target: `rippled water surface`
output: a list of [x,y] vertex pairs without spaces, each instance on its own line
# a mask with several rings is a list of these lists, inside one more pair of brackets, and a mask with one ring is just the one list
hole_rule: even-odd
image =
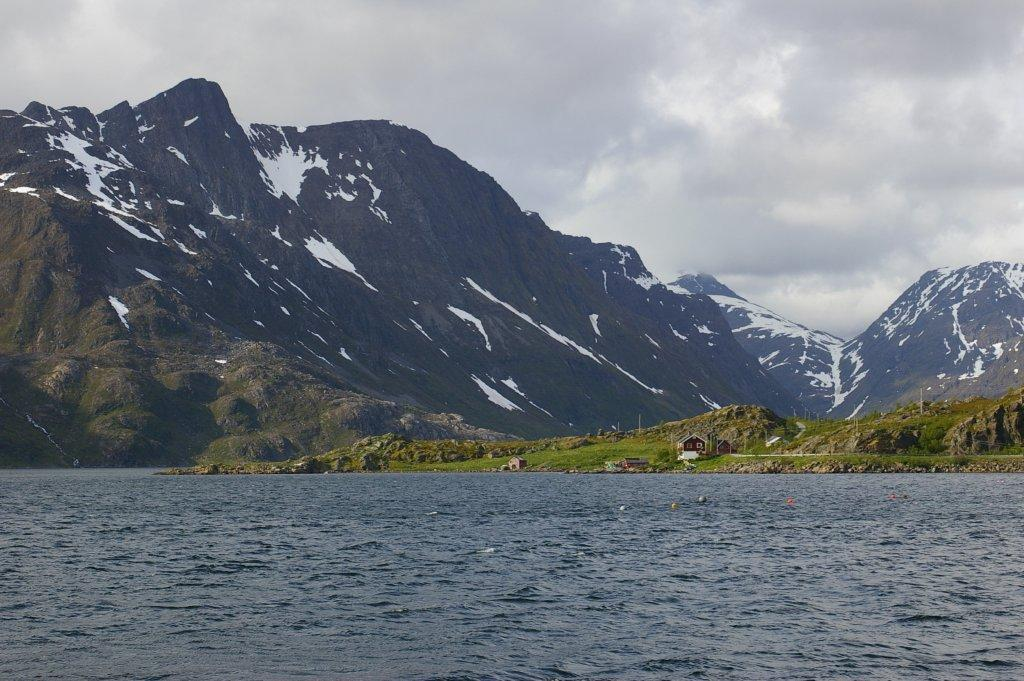
[[751,476],[490,474],[173,477],[122,471],[0,471],[0,678],[178,679],[571,678],[1024,678],[1024,476]]

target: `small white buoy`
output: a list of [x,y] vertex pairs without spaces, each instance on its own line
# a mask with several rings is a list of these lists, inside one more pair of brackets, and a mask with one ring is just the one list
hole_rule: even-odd
[[626,510],[626,506],[624,505],[620,505],[618,509],[620,511],[624,511]]
[[698,497],[697,502],[700,503],[706,503],[707,501],[707,497],[702,495]]

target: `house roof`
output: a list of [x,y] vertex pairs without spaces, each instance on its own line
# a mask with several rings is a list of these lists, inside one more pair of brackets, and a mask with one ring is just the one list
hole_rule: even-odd
[[680,441],[686,441],[692,439],[698,439],[702,441],[707,442],[708,438],[704,436],[695,434],[691,434],[686,437],[681,439]]

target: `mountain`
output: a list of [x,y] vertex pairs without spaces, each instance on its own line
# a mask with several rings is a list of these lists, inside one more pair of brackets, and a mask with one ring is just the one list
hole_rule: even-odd
[[[581,265],[593,283],[599,284],[605,295],[644,320],[642,326],[651,330],[642,335],[653,347],[654,359],[667,353],[686,352],[685,361],[690,370],[680,391],[697,399],[708,409],[716,409],[725,404],[737,404],[736,395],[752,395],[755,403],[776,405],[781,410],[796,409],[798,402],[765,371],[732,337],[730,327],[715,302],[705,295],[681,296],[656,278],[644,265],[636,250],[631,247],[606,243],[593,243],[589,238],[558,235],[570,256]],[[595,332],[599,335],[598,320],[596,314],[593,318]],[[637,319],[634,328],[641,328]]]
[[715,305],[704,296],[678,297],[650,275],[633,249],[561,235],[515,202],[495,181],[417,131],[385,121],[357,121],[305,127],[238,123],[219,85],[193,78],[136,106],[123,102],[102,113],[32,102],[23,112],[0,111],[0,462],[130,464],[245,458],[276,459],[325,451],[369,434],[392,432],[424,438],[491,438],[583,432],[642,417],[650,421],[701,413],[716,404],[756,402],[787,412],[795,400],[742,351]]
[[1001,262],[986,262],[974,266],[929,270],[862,333],[848,341],[799,325],[740,297],[709,275],[685,275],[669,287],[680,292],[707,292],[720,305],[738,341],[811,412],[846,418],[924,398],[930,400],[999,395],[1022,384],[1019,350],[1024,336],[1024,265]]
[[929,400],[999,395],[1022,384],[1020,349],[1024,328],[1024,265],[1001,262],[984,262],[977,265],[957,268],[941,268],[927,272],[909,288],[867,329],[844,347],[841,374],[845,400],[833,408],[836,415],[860,414],[925,397]]
[[826,332],[810,329],[742,297],[709,274],[686,274],[668,286],[674,291],[683,294],[704,294],[710,296],[720,307],[738,342],[784,387],[801,402],[800,410],[823,414],[831,409],[835,400],[842,398],[841,370],[844,341]]

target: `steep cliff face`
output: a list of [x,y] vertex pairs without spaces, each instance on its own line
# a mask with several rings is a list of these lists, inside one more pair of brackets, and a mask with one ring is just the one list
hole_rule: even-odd
[[0,412],[20,435],[7,456],[67,457],[56,448],[111,463],[162,462],[235,455],[275,458],[310,452],[360,436],[388,431],[439,437],[534,435],[590,429],[643,416],[651,421],[700,412],[717,403],[759,401],[784,410],[793,404],[786,392],[739,353],[710,301],[700,297],[662,319],[653,306],[671,306],[663,286],[633,281],[650,300],[636,309],[610,269],[611,285],[597,279],[569,239],[549,229],[537,215],[525,212],[495,182],[419,132],[384,121],[356,121],[303,128],[238,123],[218,85],[191,79],[134,107],[124,102],[103,113],[32,103],[24,112],[0,111],[0,346],[5,377],[0,392],[13,406]]

